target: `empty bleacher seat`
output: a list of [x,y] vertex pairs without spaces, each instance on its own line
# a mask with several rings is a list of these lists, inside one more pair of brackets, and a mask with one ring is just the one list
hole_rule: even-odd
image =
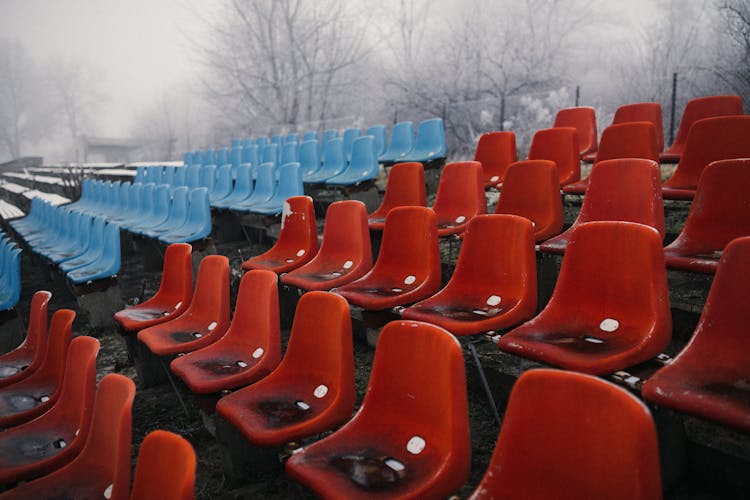
[[574,107],[559,110],[556,115],[553,126],[553,128],[562,127],[572,127],[576,129],[578,138],[579,155],[583,156],[597,151],[597,127],[594,107]]
[[750,379],[750,338],[747,334],[747,277],[750,272],[750,237],[742,237],[731,241],[723,253],[699,322],[691,341],[673,361],[659,370],[645,382],[642,393],[645,399],[660,406],[671,408],[736,428],[746,433],[750,432],[750,402],[747,397],[747,386]]
[[294,142],[288,142],[283,145],[280,156],[279,164],[283,165],[287,163],[298,162],[298,151],[299,145],[295,140]]
[[196,455],[189,441],[176,434],[161,430],[156,430],[151,432],[146,436],[141,445],[135,469],[132,492],[130,496],[130,500],[147,500],[151,499],[170,500],[193,500],[195,496],[194,488],[196,469]]
[[211,207],[222,208],[229,208],[236,204],[238,204],[249,198],[253,192],[253,186],[251,170],[253,168],[248,164],[241,164],[237,169],[235,173],[236,177],[231,193],[222,199],[211,203]]
[[148,229],[157,227],[166,222],[169,216],[170,208],[170,185],[159,185],[154,188],[152,195],[151,209],[143,212],[142,218],[128,225],[128,230],[133,233],[139,234]]
[[189,189],[186,185],[175,189],[172,194],[172,198],[167,217],[160,223],[150,226],[144,226],[137,229],[133,228],[133,232],[145,236],[154,238],[167,233],[184,225],[188,214],[188,197]]
[[371,230],[382,230],[387,213],[393,208],[400,206],[426,206],[426,189],[424,169],[421,163],[415,162],[406,162],[394,165],[389,171],[387,180],[386,189],[379,207],[368,216],[368,223]]
[[232,210],[241,211],[250,211],[254,205],[259,205],[266,202],[271,199],[275,191],[274,168],[273,163],[262,163],[255,170],[257,177],[253,190],[249,196],[243,200],[232,204],[228,208]]
[[254,270],[245,274],[240,282],[234,313],[231,324],[225,335],[213,344],[175,359],[170,363],[170,369],[183,380],[195,394],[210,394],[251,384],[271,373],[278,365],[281,355],[279,305],[276,273],[266,270]]
[[322,243],[319,251],[311,261],[281,276],[282,283],[305,290],[327,290],[350,282],[363,276],[372,266],[372,256],[365,204],[356,200],[346,200],[332,203],[327,210]]
[[469,162],[455,162],[447,164],[442,170],[437,190],[435,201],[432,208],[435,213],[438,227],[438,235],[442,237],[462,233],[470,221],[474,216],[486,213],[486,201],[482,176],[482,165],[474,160]]
[[281,213],[288,198],[304,195],[302,176],[299,163],[295,162],[282,165],[279,170],[279,179],[273,196],[265,202],[251,206],[251,212],[269,215],[276,215]]
[[664,148],[664,137],[661,105],[657,102],[643,102],[620,106],[616,111],[612,123],[614,124],[630,122],[645,121],[653,123],[656,131],[657,145],[657,150],[661,153]]
[[323,183],[342,172],[346,166],[346,162],[344,154],[343,139],[339,138],[333,138],[324,143],[324,154],[321,168],[312,173],[305,176],[304,182],[314,184],[319,183]]
[[413,122],[409,121],[395,123],[391,130],[389,145],[387,151],[379,156],[379,161],[386,163],[392,163],[401,161],[405,161],[404,159],[414,147],[414,133]]
[[286,470],[289,476],[325,498],[445,498],[458,491],[468,477],[471,464],[471,450],[464,362],[460,345],[448,332],[436,326],[412,321],[395,321],[386,325],[379,337],[368,387],[361,408],[347,424],[324,439],[300,449],[287,461]]
[[581,174],[578,141],[578,131],[573,127],[555,127],[555,128],[539,130],[533,136],[528,156],[528,160],[546,160],[555,162],[560,187],[579,181]]
[[209,193],[209,202],[213,207],[213,204],[228,197],[231,193],[233,189],[232,170],[232,166],[229,164],[224,164],[217,171],[215,184]]
[[572,226],[561,234],[541,243],[540,249],[545,252],[560,254],[564,253],[568,242],[576,228],[585,223],[595,221],[625,221],[641,223],[655,228],[663,239],[665,232],[664,210],[660,186],[660,166],[652,160],[633,158],[606,160],[595,163],[591,171],[589,187],[578,215]]
[[424,321],[438,325],[457,335],[471,335],[494,330],[502,330],[531,318],[536,310],[537,299],[536,262],[532,224],[525,218],[512,215],[481,215],[472,219],[463,237],[463,242],[455,269],[446,287],[433,296],[402,310],[403,319]]
[[248,441],[257,446],[278,446],[330,430],[347,420],[353,411],[355,399],[353,345],[350,314],[346,301],[337,295],[326,292],[311,292],[302,296],[298,303],[286,352],[278,367],[269,375],[254,384],[221,398],[216,407],[217,413],[238,430]]
[[704,273],[714,273],[724,247],[735,238],[750,235],[750,159],[738,159],[717,161],[709,164],[703,171],[699,181],[695,199],[692,204],[684,227],[676,239],[664,249],[666,263],[669,267]]
[[41,366],[45,356],[48,338],[47,321],[48,304],[52,294],[47,291],[36,291],[31,300],[27,333],[22,343],[9,352],[0,355],[0,388],[7,386],[28,377]]
[[207,188],[195,188],[190,193],[190,200],[184,224],[165,233],[158,236],[159,240],[167,244],[196,241],[209,237],[211,233],[212,225],[208,193]]
[[517,154],[515,136],[514,132],[502,131],[497,132],[490,132],[482,134],[478,141],[474,158],[474,161],[481,163],[483,171],[483,179],[485,187],[493,187],[503,182],[505,172],[508,166],[517,160]]
[[319,144],[317,140],[306,140],[301,143],[298,150],[298,158],[303,178],[303,182],[307,182],[308,178],[316,173],[322,166],[320,158]]
[[375,150],[373,136],[363,136],[355,139],[352,146],[349,165],[337,175],[330,178],[326,179],[326,184],[339,185],[351,185],[358,184],[362,182],[375,179],[378,175],[378,162]]
[[361,129],[352,127],[345,129],[342,136],[343,144],[343,148],[345,163],[351,162],[353,144],[355,140],[361,136]]
[[549,369],[538,369],[523,373],[513,387],[494,452],[486,473],[469,500],[487,500],[497,498],[549,499],[554,498],[604,498],[616,500],[657,499],[662,497],[659,450],[655,425],[648,408],[625,390],[603,380],[588,375]]
[[21,249],[9,243],[0,249],[0,257],[2,274],[0,277],[0,311],[11,309],[15,307],[20,299],[21,291],[21,266],[20,257]]
[[317,131],[313,130],[314,131],[308,131],[303,134],[301,142],[305,142],[311,140],[318,140],[318,135]]
[[552,296],[546,307],[533,319],[500,338],[498,346],[501,350],[555,366],[598,375],[611,373],[651,359],[666,349],[671,337],[671,316],[665,268],[660,234],[653,227],[630,222],[603,221],[580,224],[571,236]]
[[67,277],[73,284],[79,284],[112,277],[116,275],[120,270],[121,263],[120,246],[120,228],[115,224],[107,224],[104,229],[103,235],[102,244],[94,259],[84,265],[71,270],[67,272]]
[[365,135],[373,136],[375,152],[376,162],[378,157],[382,154],[386,152],[387,148],[387,143],[386,130],[384,125],[374,125],[366,128]]
[[444,124],[442,118],[433,118],[422,121],[419,125],[413,149],[405,156],[398,159],[397,161],[410,161],[427,162],[447,157],[447,150]]

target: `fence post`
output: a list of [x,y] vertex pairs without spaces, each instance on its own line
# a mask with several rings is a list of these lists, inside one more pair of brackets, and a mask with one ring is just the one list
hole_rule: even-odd
[[578,85],[576,86],[575,103],[575,107],[578,107],[579,105],[580,93],[580,85]]
[[671,104],[670,134],[670,139],[669,143],[672,144],[674,140],[675,111],[676,98],[677,80],[677,74],[676,71],[673,75],[672,87]]

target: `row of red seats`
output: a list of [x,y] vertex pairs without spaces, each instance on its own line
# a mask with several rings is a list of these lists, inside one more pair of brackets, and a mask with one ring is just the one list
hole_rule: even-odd
[[161,498],[187,499],[192,497],[195,468],[195,456],[190,444],[181,437],[162,431],[155,431],[145,439],[140,453],[132,491],[130,485],[131,411],[135,388],[131,379],[115,374],[106,375],[96,387],[96,359],[100,342],[89,336],[72,337],[73,311],[64,309],[54,312],[47,330],[47,311],[51,293],[41,290],[33,295],[27,336],[21,345],[0,357],[0,490],[2,499],[53,498],[83,498],[138,499]]

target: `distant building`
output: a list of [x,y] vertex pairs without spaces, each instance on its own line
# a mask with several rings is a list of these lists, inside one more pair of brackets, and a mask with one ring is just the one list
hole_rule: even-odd
[[142,144],[138,143],[131,139],[101,137],[79,136],[79,144],[83,162],[97,162],[128,163],[132,160],[131,156],[133,156],[136,151],[141,148]]
[[23,157],[3,163],[0,163],[0,172],[17,172],[29,168],[41,167],[43,164],[43,157]]

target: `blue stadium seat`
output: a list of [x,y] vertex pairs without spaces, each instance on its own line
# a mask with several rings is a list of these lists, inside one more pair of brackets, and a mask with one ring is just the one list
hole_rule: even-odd
[[231,210],[248,211],[255,205],[259,205],[266,202],[274,195],[275,185],[273,170],[274,165],[271,163],[263,163],[256,169],[257,177],[254,190],[250,196],[244,200],[229,207]]
[[229,161],[228,152],[227,148],[220,148],[216,153],[216,162],[217,168],[219,168],[224,165],[229,164]]
[[205,168],[205,166],[216,165],[216,154],[213,148],[207,148],[204,153],[203,156],[203,164],[202,164]]
[[130,217],[119,222],[120,227],[129,231],[132,226],[142,223],[143,220],[148,218],[153,209],[154,203],[154,190],[156,185],[152,183],[149,183],[142,186],[140,192],[140,202],[139,207],[135,213]]
[[122,211],[116,214],[112,214],[107,217],[108,220],[119,224],[128,220],[136,216],[140,207],[142,184],[132,184],[128,190],[127,205]]
[[259,213],[269,215],[273,215],[281,213],[285,204],[287,199],[291,197],[304,195],[302,177],[299,163],[293,162],[281,166],[279,170],[280,174],[278,184],[274,196],[267,201],[261,204],[252,206],[251,211],[255,213]]
[[281,154],[280,159],[279,165],[283,165],[289,163],[298,162],[298,148],[299,146],[297,142],[288,142],[283,145]]
[[404,160],[402,159],[412,151],[414,144],[414,135],[413,122],[409,121],[395,123],[391,130],[390,142],[386,152],[378,157],[381,162],[391,163]]
[[205,187],[210,192],[213,188],[216,181],[216,172],[217,168],[216,165],[205,165],[201,170],[201,176],[200,187]]
[[263,148],[261,158],[259,159],[260,163],[272,163],[274,166],[278,164],[279,154],[279,145],[271,143],[267,145]]
[[179,187],[186,186],[186,175],[190,167],[179,167],[175,169],[174,176],[170,185],[171,188],[175,188]]
[[258,146],[252,145],[243,147],[242,151],[241,164],[247,164],[254,167],[258,164]]
[[104,217],[94,217],[91,229],[91,234],[86,251],[71,259],[62,262],[59,266],[65,273],[87,265],[94,261],[100,254],[103,247],[105,222]]
[[387,149],[386,146],[387,139],[386,136],[386,130],[384,125],[375,125],[367,128],[365,135],[371,135],[374,139],[374,143],[376,158],[385,153]]
[[257,138],[255,142],[257,147],[258,147],[259,153],[268,143],[268,138],[264,136],[261,136]]
[[146,167],[144,166],[138,166],[136,170],[136,175],[134,181],[136,183],[143,183],[144,180],[146,176]]
[[232,138],[231,143],[231,149],[237,149],[242,147],[243,143],[242,139],[236,138]]
[[21,249],[16,247],[11,244],[2,250],[2,277],[0,277],[0,310],[6,310],[14,308],[17,304],[20,298],[21,286],[21,274],[20,257]]
[[145,229],[137,231],[140,235],[151,237],[157,237],[180,227],[185,223],[187,216],[187,206],[188,188],[183,186],[175,189],[172,195],[172,200],[169,211],[169,216],[161,224]]
[[211,203],[211,206],[218,208],[228,208],[249,198],[253,191],[253,184],[251,174],[252,167],[248,164],[241,164],[237,170],[235,184],[232,192],[225,198]]
[[298,162],[299,160],[303,181],[307,183],[307,178],[315,174],[321,167],[318,140],[308,140],[300,144],[298,151]]
[[424,162],[447,157],[447,151],[444,124],[442,118],[435,118],[422,121],[419,125],[414,149],[406,156],[396,161],[411,161]]
[[201,171],[203,167],[196,165],[192,165],[187,169],[186,176],[186,181],[185,186],[190,190],[201,186],[201,179],[202,175]]
[[233,189],[232,178],[232,165],[226,164],[217,169],[216,182],[209,194],[209,202],[212,204],[229,196]]
[[166,184],[170,185],[173,183],[176,167],[174,166],[168,166],[164,168],[160,182],[154,182],[155,185]]
[[192,161],[192,153],[190,152],[184,152],[183,155],[183,165],[186,166],[190,165]]
[[343,137],[343,148],[346,162],[348,163],[351,159],[352,148],[355,139],[361,136],[361,132],[359,128],[355,128],[351,127],[344,130]]
[[67,277],[72,283],[77,284],[94,281],[114,276],[119,272],[121,263],[119,226],[116,224],[107,224],[104,230],[103,243],[101,251],[95,260],[88,264],[68,272]]
[[308,131],[306,132],[305,132],[302,138],[302,142],[305,142],[311,140],[318,140],[318,135],[317,131]]
[[154,187],[152,207],[150,213],[144,215],[142,219],[137,223],[132,225],[127,229],[134,233],[139,234],[146,230],[156,227],[165,222],[169,216],[170,204],[170,191],[171,189],[169,185],[160,185]]
[[208,195],[208,190],[204,188],[198,188],[190,192],[190,201],[186,221],[182,226],[159,236],[159,240],[167,244],[178,243],[185,243],[200,240],[210,236],[212,227],[210,209]]
[[348,167],[339,174],[326,180],[326,184],[345,185],[352,185],[377,178],[379,166],[375,150],[374,137],[369,135],[357,138],[354,142],[352,152],[351,161]]
[[78,223],[77,234],[77,238],[74,244],[66,248],[61,248],[49,253],[47,257],[53,262],[58,265],[62,262],[72,259],[84,253],[88,247],[92,229],[92,216],[88,214],[81,214]]
[[190,164],[191,166],[195,165],[201,167],[204,163],[204,154],[202,150],[195,150],[192,154],[192,159]]
[[325,156],[322,167],[318,171],[311,175],[307,176],[306,183],[323,183],[328,179],[337,175],[345,168],[345,164],[342,138],[335,138],[327,142],[325,146]]
[[323,132],[322,141],[322,145],[325,146],[325,142],[326,143],[330,140],[334,139],[338,137],[338,130],[334,129],[328,129]]
[[284,138],[284,144],[287,144],[292,142],[297,143],[299,143],[299,134],[297,133],[288,133]]

